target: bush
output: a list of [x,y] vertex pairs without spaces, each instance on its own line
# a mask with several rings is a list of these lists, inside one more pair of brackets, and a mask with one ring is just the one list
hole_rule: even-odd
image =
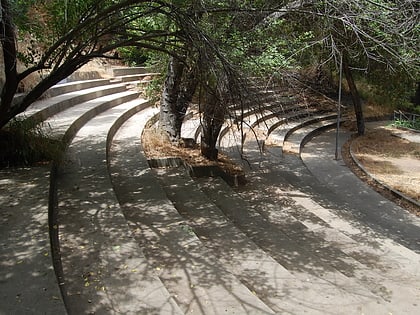
[[420,120],[409,120],[399,119],[395,119],[393,125],[397,127],[410,128],[408,129],[420,130]]

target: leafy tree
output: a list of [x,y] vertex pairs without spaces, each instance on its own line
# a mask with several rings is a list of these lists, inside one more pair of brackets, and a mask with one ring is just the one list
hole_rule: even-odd
[[[106,0],[67,1],[55,0],[34,1],[12,0],[1,0],[0,39],[3,53],[5,82],[1,91],[0,114],[0,128],[4,127],[12,118],[23,111],[49,88],[68,76],[94,58],[114,58],[113,52],[117,47],[134,46],[159,51],[168,52],[172,44],[166,41],[166,37],[176,35],[170,28],[159,29],[144,25],[147,19],[157,16],[174,16],[174,8],[171,3],[163,1],[131,0],[116,1]],[[30,74],[37,72],[43,72],[43,79],[18,102],[14,103],[13,99],[18,89],[19,83]],[[31,43],[42,42],[42,47],[31,46],[28,53],[18,51],[17,44],[18,38],[23,34],[31,39]],[[26,69],[19,73],[16,66],[18,57],[26,63]],[[23,23],[18,25],[19,36],[15,22]]]
[[200,111],[202,115],[201,124],[202,129],[201,146],[201,151],[204,156],[212,160],[217,159],[216,142],[230,105],[237,99],[241,92],[238,84],[240,76],[234,68],[233,64],[226,55],[223,43],[226,28],[226,12],[231,12],[232,8],[227,9],[225,3],[207,3],[192,1],[179,6],[178,10],[187,10],[178,23],[178,40],[182,43],[177,46],[169,60],[166,78],[161,99],[160,126],[174,143],[179,142],[182,122],[192,98],[196,95],[199,102]]
[[[0,41],[2,46],[6,80],[1,92],[0,115],[0,129],[15,116],[23,111],[49,88],[94,58],[114,58],[113,50],[134,47],[141,53],[145,51],[157,51],[168,55],[168,69],[161,100],[161,127],[173,141],[179,140],[182,121],[189,104],[194,96],[198,97],[203,117],[203,123],[202,153],[213,160],[218,155],[215,146],[221,124],[233,105],[245,106],[244,97],[246,90],[243,73],[237,66],[246,67],[252,74],[270,72],[276,67],[295,67],[315,59],[324,64],[331,60],[338,60],[339,54],[344,56],[344,70],[353,96],[358,123],[359,133],[363,133],[363,119],[360,100],[353,78],[353,71],[357,68],[369,73],[381,70],[406,69],[418,74],[418,58],[416,52],[418,45],[418,5],[410,0],[345,1],[340,0],[314,1],[259,1],[171,0],[84,0],[72,1],[52,0],[1,0]],[[43,72],[44,78],[18,102],[14,103],[13,98],[21,81],[33,72]],[[26,53],[18,50],[16,42],[24,36],[34,44]],[[19,74],[16,68],[18,58],[28,67]]]
[[[113,51],[125,47],[131,47],[162,52],[170,56],[170,65],[162,99],[162,109],[169,103],[169,111],[162,110],[162,125],[171,137],[178,138],[183,116],[198,84],[195,79],[198,67],[204,67],[210,72],[217,68],[222,74],[230,66],[214,41],[204,31],[200,18],[208,13],[200,1],[148,1],[144,0],[104,1],[95,0],[75,1],[47,0],[42,1],[6,0],[1,2],[2,18],[0,22],[1,33],[0,38],[5,66],[5,82],[2,89],[0,108],[0,128],[4,127],[13,117],[22,112],[48,89],[94,58],[114,58]],[[12,101],[21,81],[33,72],[43,72],[43,79],[18,102]],[[17,41],[24,36],[30,38],[34,46],[29,48],[28,53],[17,50]],[[23,72],[18,73],[16,66],[18,58],[27,66]],[[201,87],[210,87],[208,83]],[[39,41],[42,45],[36,46]],[[170,78],[173,73],[174,79]]]
[[[321,2],[313,1],[302,1],[299,7],[295,6],[289,10],[287,6],[283,9],[270,14],[265,21],[274,20],[279,17],[289,25],[293,25],[293,20],[301,22],[292,29],[298,32],[311,32],[312,36],[307,42],[307,49],[321,60],[322,65],[332,61],[336,64],[343,56],[343,69],[353,100],[359,135],[364,133],[364,120],[361,99],[354,78],[354,71],[358,70],[369,75],[370,80],[374,79],[377,83],[384,84],[384,77],[389,82],[393,77],[397,82],[402,73],[413,78],[418,78],[419,72],[418,47],[419,32],[418,19],[419,8],[418,3],[408,0],[378,0],[374,1],[368,0],[358,1],[329,0]],[[290,2],[291,6],[297,2]]]

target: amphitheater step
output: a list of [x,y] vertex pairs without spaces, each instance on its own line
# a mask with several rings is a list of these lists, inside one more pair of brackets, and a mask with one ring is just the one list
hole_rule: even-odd
[[103,96],[121,92],[127,90],[126,85],[124,84],[109,84],[107,85],[90,88],[79,91],[75,91],[46,99],[40,100],[31,105],[23,114],[24,117],[28,117],[37,121],[41,122],[65,109],[69,108],[77,104],[98,98]]
[[[288,188],[284,185],[270,190],[268,186],[273,186],[273,179],[266,183],[259,181],[256,189],[252,190],[245,189],[241,194],[242,198],[249,201],[257,211],[277,226],[284,226],[285,222],[292,222],[297,227],[288,234],[305,234],[303,247],[309,244],[317,244],[314,248],[321,255],[324,248],[337,248],[342,253],[338,256],[348,264],[342,272],[355,279],[364,287],[369,289],[372,293],[382,298],[382,302],[386,307],[388,311],[393,313],[403,309],[409,314],[418,312],[418,306],[413,303],[418,293],[416,289],[420,274],[417,266],[418,257],[415,253],[375,233],[367,227],[361,227],[357,222],[334,215],[334,210],[330,210],[313,201],[312,196],[296,189]],[[333,263],[333,257],[324,256],[327,263]],[[340,270],[342,266],[339,265],[335,267]]]
[[[283,248],[288,246],[275,235],[270,235],[271,230],[267,225],[259,226],[259,236],[256,235],[256,230],[242,232],[234,226],[244,227],[236,218],[228,215],[232,221],[228,220],[220,210],[197,188],[197,183],[186,177],[182,171],[174,169],[170,170],[162,170],[161,178],[169,196],[179,211],[202,240],[213,252],[228,270],[240,278],[242,282],[277,313],[282,312],[297,314],[308,312],[323,314],[334,311],[336,307],[329,304],[332,298],[339,304],[351,301],[364,311],[385,310],[385,308],[377,305],[380,299],[369,293],[362,299],[354,294],[344,294],[340,287],[331,285],[327,281],[323,282],[318,280],[312,282],[308,281],[311,272],[305,269],[299,276],[298,268],[290,268],[289,262],[289,271],[256,245],[262,242],[256,238],[277,238],[278,243],[283,243]],[[212,191],[211,196],[217,199],[227,207],[235,209],[234,212],[244,209],[244,203],[237,199],[229,193],[230,189],[222,180],[213,179],[208,182],[202,179],[198,181],[207,192]],[[286,258],[296,265],[302,264],[303,260],[299,261],[295,258]],[[252,224],[259,225],[259,221],[255,215],[251,215]],[[352,313],[355,309],[354,305],[345,309],[346,313]],[[289,256],[297,255],[298,247],[289,252]],[[364,288],[359,288],[359,292],[366,292]],[[285,251],[281,251],[283,256],[287,255]],[[324,295],[320,291],[329,293]],[[310,263],[315,264],[315,259]],[[317,268],[323,268],[319,264]],[[246,234],[251,235],[248,239]]]
[[283,152],[288,153],[297,154],[299,155],[304,144],[315,134],[321,131],[326,128],[333,127],[336,123],[336,115],[329,115],[327,116],[322,116],[311,119],[305,121],[299,125],[289,130],[285,137],[283,145]]
[[[327,176],[337,174],[335,178],[339,181],[346,177],[343,166],[333,160],[334,151],[331,145],[332,141],[319,136],[320,140],[313,143],[312,151],[315,147],[317,151],[307,156],[318,156],[317,161],[330,161],[323,165],[315,164],[313,170],[322,174],[325,184],[318,181],[310,174],[299,157],[292,155],[281,156],[270,154],[271,148],[264,154],[255,155],[249,159],[253,170],[248,176],[254,183],[243,188],[241,197],[251,203],[262,215],[280,226],[291,216],[298,220],[312,233],[339,248],[347,256],[358,262],[352,271],[362,284],[385,301],[388,309],[393,312],[401,310],[408,314],[417,313],[420,307],[415,301],[418,294],[419,271],[418,267],[419,259],[415,237],[419,224],[415,224],[413,216],[407,217],[403,210],[394,205],[394,211],[378,218],[376,213],[379,209],[370,207],[376,203],[365,200],[363,206],[356,200],[364,195],[352,196],[351,192],[359,190],[359,185],[353,183],[339,184]],[[368,210],[372,217],[371,223],[365,215],[361,216],[357,214]],[[395,227],[388,223],[385,228],[379,227],[382,221],[390,220]],[[389,206],[386,200],[378,200],[377,205]],[[346,200],[342,196],[349,196],[354,201]],[[374,196],[371,191],[365,196]],[[360,188],[360,192],[364,192],[366,188]],[[391,219],[399,213],[399,218]],[[226,187],[219,190],[225,192]],[[312,145],[312,141],[307,144]],[[267,169],[271,172],[263,171]]]
[[77,131],[88,121],[100,113],[120,104],[134,100],[140,95],[136,92],[132,91],[125,91],[96,98],[92,100],[78,104],[66,109],[47,119],[44,124],[46,133],[48,133],[53,137],[57,139],[63,139],[66,143],[71,140]]
[[136,74],[120,76],[114,78],[113,81],[114,82],[133,82],[138,81],[140,84],[145,83],[149,83],[151,78],[159,74],[157,73],[143,73],[141,74]]
[[148,68],[144,67],[121,67],[117,68],[113,68],[112,70],[112,74],[114,77],[118,77],[125,76],[143,74],[150,73],[150,71]]
[[[335,196],[341,196],[339,203],[341,207],[351,213],[366,224],[381,231],[390,238],[415,251],[420,254],[420,219],[404,210],[394,203],[386,199],[377,193],[371,188],[361,181],[351,172],[346,168],[343,161],[334,159],[335,132],[329,131],[322,134],[314,138],[306,144],[301,155],[306,167],[317,180],[319,186],[328,186],[332,193],[324,196],[331,200]],[[346,138],[340,138],[339,143],[344,143]],[[377,216],[379,208],[381,216]],[[306,181],[306,176],[301,178]],[[337,207],[337,203],[332,204]]]
[[109,85],[110,83],[109,79],[96,79],[94,80],[87,80],[77,81],[62,83],[55,85],[49,89],[44,93],[43,98],[47,98],[54,97],[59,95],[68,93],[87,89],[96,87]]
[[153,171],[149,168],[146,158],[140,154],[141,147],[138,135],[133,135],[133,131],[144,122],[133,120],[124,125],[116,139],[110,154],[110,169],[115,190],[126,217],[151,266],[155,269],[165,286],[185,313],[202,314],[273,314],[273,311],[262,302],[233,275],[221,265],[212,252],[205,248],[187,223],[179,214],[162,189]]
[[[119,117],[134,107],[141,108],[138,100],[122,104],[106,111],[92,119],[81,128],[68,149],[65,162],[59,168],[57,180],[57,204],[62,265],[64,278],[63,291],[69,314],[108,313],[136,313],[181,314],[181,313],[149,266],[132,235],[113,192],[107,169],[106,154],[108,131]],[[144,107],[148,104],[143,101]]]
[[[309,281],[318,293],[317,302],[324,301],[327,305],[329,300],[333,300],[344,307],[349,307],[342,313],[354,313],[359,311],[363,313],[380,313],[397,312],[401,306],[409,310],[417,309],[408,303],[407,294],[412,298],[416,295],[415,281],[406,281],[402,286],[392,278],[384,286],[378,285],[378,281],[384,280],[381,270],[374,272],[370,270],[370,266],[365,266],[357,260],[343,252],[334,242],[327,241],[322,233],[316,234],[306,228],[303,224],[284,212],[271,212],[271,216],[262,221],[260,213],[249,208],[243,198],[232,197],[228,192],[230,188],[221,181],[215,185],[214,180],[206,186],[207,193],[230,218],[238,226],[257,244],[264,249],[299,279]],[[259,208],[265,208],[264,199],[256,197]],[[254,198],[252,194],[247,190],[247,198]],[[400,292],[389,291],[395,289],[405,289]],[[263,186],[256,189],[268,189]],[[390,304],[390,296],[394,298]],[[395,275],[402,275],[396,271]],[[346,305],[346,302],[354,301]]]

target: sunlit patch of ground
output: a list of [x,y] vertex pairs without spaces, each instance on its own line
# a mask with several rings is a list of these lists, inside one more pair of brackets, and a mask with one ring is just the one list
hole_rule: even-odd
[[368,129],[365,136],[355,138],[352,142],[352,150],[358,160],[373,177],[390,187],[406,195],[415,200],[420,201],[420,144],[410,140],[410,133],[391,127],[378,126],[371,129]]

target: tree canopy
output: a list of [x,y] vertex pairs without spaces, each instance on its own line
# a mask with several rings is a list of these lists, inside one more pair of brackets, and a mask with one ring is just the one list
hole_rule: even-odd
[[[125,48],[129,51],[158,52],[168,57],[167,77],[163,87],[162,101],[169,115],[162,125],[171,138],[178,138],[183,116],[194,95],[202,99],[203,122],[212,126],[205,137],[213,144],[218,135],[219,125],[229,111],[229,104],[242,103],[245,76],[281,74],[284,69],[296,69],[312,64],[334,68],[342,55],[347,80],[351,90],[359,123],[359,133],[363,133],[361,104],[353,75],[355,71],[362,73],[370,80],[380,86],[390,82],[384,78],[404,78],[409,82],[419,81],[419,5],[417,1],[405,0],[332,0],[320,1],[306,0],[284,1],[262,0],[256,1],[170,0],[1,0],[0,5],[0,42],[2,47],[4,70],[4,83],[1,91],[0,114],[0,128],[4,127],[13,117],[22,112],[49,88],[68,76],[94,58],[116,58],[115,50]],[[13,101],[21,81],[32,73],[42,72],[42,80],[19,101]],[[19,72],[16,66],[18,60],[24,64],[24,69]],[[25,40],[25,51],[17,44]]]

